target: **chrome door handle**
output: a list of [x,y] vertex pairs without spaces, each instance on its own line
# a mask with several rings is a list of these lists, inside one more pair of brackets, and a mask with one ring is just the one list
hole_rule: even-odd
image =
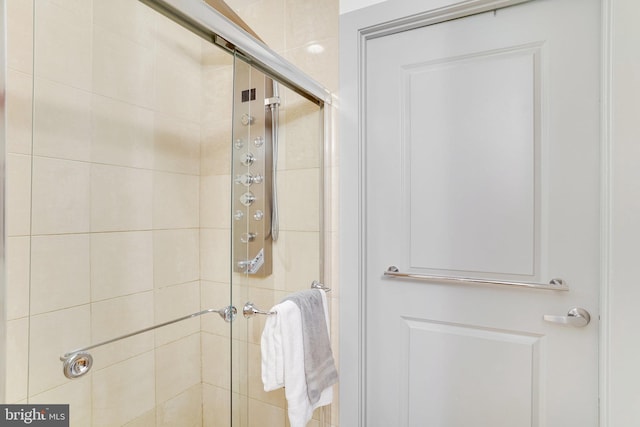
[[576,327],[583,327],[589,324],[591,318],[589,312],[582,308],[578,307],[570,309],[567,316],[544,315],[543,320],[554,323],[567,324]]

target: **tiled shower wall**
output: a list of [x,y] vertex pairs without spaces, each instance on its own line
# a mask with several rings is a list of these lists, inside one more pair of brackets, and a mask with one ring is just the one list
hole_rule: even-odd
[[[229,296],[229,152],[232,78],[231,59],[133,0],[37,0],[34,39],[33,0],[8,0],[8,128],[7,132],[8,244],[8,349],[7,402],[72,403],[72,425],[212,425],[229,420],[229,327],[215,315],[191,320],[92,351],[96,362],[91,374],[72,382],[62,376],[59,356],[69,350],[212,306],[226,306]],[[337,85],[337,3],[329,5],[305,0],[229,2],[269,45],[333,91]],[[282,396],[263,396],[258,390],[246,404],[253,414],[250,423],[272,419],[279,426],[284,419]],[[290,182],[299,182],[306,172],[290,163]],[[329,222],[326,238],[331,254],[336,230]],[[305,49],[311,41],[323,44],[325,51],[313,54]],[[334,352],[337,358],[337,318],[333,319]],[[308,159],[308,153],[292,151],[289,159]],[[337,426],[337,408],[334,404],[328,421]],[[338,291],[334,284],[333,313],[337,313]],[[263,302],[278,300],[281,294],[270,292]],[[328,176],[334,176],[335,163],[325,164]],[[257,322],[251,350],[255,360]],[[292,245],[305,251],[303,240]],[[332,271],[330,258],[324,270]],[[315,158],[308,167],[320,166]]]
[[7,402],[71,403],[72,425],[202,425],[200,319],[187,321],[93,350],[94,367],[86,377],[71,381],[62,376],[60,357],[65,352],[200,310],[200,189],[202,41],[139,3],[131,0],[8,0],[8,153],[7,157],[8,219],[8,351]]

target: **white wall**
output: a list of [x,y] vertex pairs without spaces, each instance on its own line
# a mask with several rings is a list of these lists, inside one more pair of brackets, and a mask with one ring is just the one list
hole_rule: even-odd
[[[424,10],[432,10],[441,7],[447,6],[456,3],[449,0],[414,0],[410,1],[388,0],[340,0],[340,13],[341,15],[381,3],[397,3],[398,8],[404,8],[408,7],[413,9]],[[461,1],[462,4],[465,1]]]
[[388,0],[340,0],[340,14],[348,13],[355,10],[360,9],[379,3],[383,2]]
[[640,418],[640,390],[637,383],[640,376],[640,337],[635,320],[635,311],[640,301],[640,291],[637,268],[640,236],[640,128],[637,123],[637,117],[640,110],[640,54],[638,47],[640,40],[640,28],[637,24],[637,19],[640,14],[640,3],[636,0],[610,0],[611,10],[611,109],[610,135],[611,141],[610,209],[611,237],[610,243],[609,311],[608,328],[610,340],[608,347],[609,362],[607,375],[609,396],[608,415],[608,427],[623,427],[637,425]]

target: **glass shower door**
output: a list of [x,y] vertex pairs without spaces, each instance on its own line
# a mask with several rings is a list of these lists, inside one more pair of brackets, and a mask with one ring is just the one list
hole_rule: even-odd
[[[234,77],[234,106],[232,147],[231,276],[232,303],[240,311],[250,302],[256,311],[267,312],[290,293],[310,288],[313,281],[322,280],[323,228],[323,190],[323,112],[321,107],[274,81],[236,55]],[[283,389],[264,392],[261,376],[261,355],[260,342],[267,315],[258,313],[248,317],[239,316],[232,325],[231,348],[232,426],[237,427],[266,426],[288,426],[286,401]],[[315,416],[318,420],[327,415],[319,409]]]
[[[247,301],[266,311],[292,292],[309,288],[314,280],[323,280],[323,107],[283,85],[276,94],[272,80],[256,69],[219,46],[136,1],[77,0],[72,5],[54,0],[15,2],[32,5],[34,63],[11,77],[20,84],[20,108],[30,112],[22,127],[24,139],[8,148],[9,282],[21,286],[8,302],[14,350],[11,354],[10,402],[71,404],[72,426],[131,425],[286,426],[286,405],[283,390],[264,393],[260,376],[260,339],[266,316],[242,317],[242,309]],[[93,367],[82,378],[70,379],[62,374],[62,354],[99,343],[93,351]],[[229,325],[213,314],[190,318],[155,329],[158,325],[212,308],[232,306],[238,307],[238,317]],[[272,227],[277,197],[278,232]],[[239,225],[238,210],[247,222]]]
[[[32,137],[12,157],[12,283],[23,283],[19,313],[16,313],[21,337],[13,402],[70,404],[71,426],[203,425],[203,407],[206,408],[206,419],[220,416],[221,410],[210,416],[209,408],[223,406],[209,401],[203,406],[203,370],[211,377],[212,367],[229,361],[203,344],[203,331],[217,330],[229,341],[229,326],[215,314],[192,318],[151,330],[149,328],[209,308],[228,306],[229,269],[212,265],[211,259],[226,258],[229,238],[214,231],[217,217],[226,216],[226,205],[211,200],[228,200],[228,191],[211,197],[201,192],[210,175],[223,176],[228,183],[229,168],[217,171],[209,158],[215,138],[203,138],[211,110],[228,111],[226,127],[230,136],[231,100],[220,97],[205,105],[204,68],[211,65],[207,44],[197,35],[136,1],[33,1],[33,66],[29,75],[25,71],[25,102],[33,116],[23,131]],[[100,345],[91,349],[93,365],[86,375],[72,379],[64,376],[60,356],[79,348]],[[218,241],[224,252],[218,258],[208,256]],[[230,407],[226,386],[224,406]],[[212,210],[224,205],[224,215]]]

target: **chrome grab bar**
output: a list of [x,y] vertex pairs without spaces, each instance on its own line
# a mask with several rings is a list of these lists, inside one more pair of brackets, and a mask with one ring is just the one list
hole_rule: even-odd
[[146,332],[175,323],[210,313],[217,313],[227,322],[233,322],[237,313],[237,309],[232,306],[228,306],[218,309],[211,308],[168,321],[130,333],[105,341],[65,353],[60,359],[63,363],[63,373],[67,378],[74,379],[84,375],[90,370],[93,363],[92,355],[87,351],[95,348],[137,335]]
[[410,273],[401,273],[398,268],[394,266],[390,266],[383,274],[385,277],[389,277],[405,279],[415,279],[433,283],[466,284],[493,285],[499,285],[521,287],[536,289],[559,291],[569,291],[569,287],[563,279],[554,279],[550,280],[549,284],[540,283],[522,282],[502,281],[496,280],[461,277],[426,275]]
[[[255,304],[251,302],[247,302],[243,308],[243,316],[246,318],[250,318],[257,314],[264,315],[275,315],[278,313],[275,311],[265,311],[261,310],[255,306]],[[314,289],[322,290],[330,293],[331,289],[318,281],[314,280],[311,285],[311,288]]]

